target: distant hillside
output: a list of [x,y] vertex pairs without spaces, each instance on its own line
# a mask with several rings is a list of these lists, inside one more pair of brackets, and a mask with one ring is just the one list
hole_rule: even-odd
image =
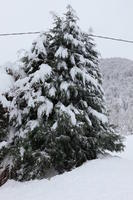
[[119,58],[112,58],[108,59],[101,59],[100,64],[101,69],[103,74],[103,87],[105,91],[105,94],[108,108],[110,112],[110,119],[113,124],[118,125],[118,128],[122,135],[123,134],[133,134],[133,61],[127,59]]

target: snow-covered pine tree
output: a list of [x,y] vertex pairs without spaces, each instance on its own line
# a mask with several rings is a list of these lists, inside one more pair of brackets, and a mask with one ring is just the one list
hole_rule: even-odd
[[[104,100],[104,94],[101,86],[102,82],[100,71],[98,64],[98,54],[95,49],[95,46],[92,39],[87,33],[82,32],[77,24],[78,17],[77,17],[75,12],[69,4],[65,15],[65,19],[61,24],[61,20],[57,17],[55,21],[56,26],[51,31],[53,36],[49,50],[51,54],[53,53],[54,63],[53,67],[57,75],[56,86],[56,103],[57,111],[55,110],[57,114],[55,133],[53,134],[57,137],[56,150],[56,154],[54,157],[54,167],[60,172],[67,170],[80,165],[87,160],[96,158],[99,153],[103,153],[105,150],[116,151],[122,150],[123,146],[121,142],[121,137],[115,134],[113,130],[109,125]],[[58,27],[58,32],[56,28],[56,27]]]
[[11,138],[7,146],[7,156],[10,163],[11,174],[10,177],[19,180],[29,180],[33,178],[40,178],[45,176],[47,171],[51,168],[51,164],[49,156],[46,150],[47,146],[46,145],[49,135],[48,134],[48,128],[44,125],[47,123],[47,119],[53,106],[51,101],[47,97],[47,92],[49,95],[53,95],[54,89],[50,83],[51,80],[53,80],[52,71],[51,67],[47,64],[47,49],[49,41],[49,37],[46,33],[42,33],[33,44],[30,52],[25,54],[21,57],[20,61],[15,64],[20,64],[21,71],[16,73],[11,72],[13,75],[15,80],[14,88],[10,91],[8,95],[8,99],[11,99],[10,116],[11,134],[10,132]]
[[54,15],[54,27],[50,29],[49,34],[42,34],[39,38],[33,45],[30,53],[25,56],[20,60],[23,62],[23,76],[19,76],[15,83],[14,89],[8,94],[12,99],[12,105],[10,115],[10,121],[12,128],[12,139],[9,143],[7,149],[7,156],[12,164],[11,166],[11,177],[18,180],[31,180],[29,179],[48,177],[50,172],[54,172],[62,173],[80,165],[87,160],[93,159],[97,158],[98,153],[103,153],[107,150],[114,151],[119,151],[123,149],[120,136],[116,135],[110,127],[107,118],[104,102],[104,95],[101,85],[102,81],[98,65],[98,55],[92,40],[87,33],[83,33],[77,24],[78,19],[73,9],[69,5],[64,19]]

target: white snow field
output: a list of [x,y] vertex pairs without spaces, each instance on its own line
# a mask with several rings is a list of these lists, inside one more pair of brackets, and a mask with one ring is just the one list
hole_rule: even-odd
[[112,156],[91,161],[88,162],[82,166],[68,173],[64,173],[63,175],[58,175],[54,177],[50,180],[38,180],[27,182],[22,183],[13,181],[9,181],[4,185],[0,188],[0,200],[133,200],[133,140],[133,136],[128,136],[126,142],[126,148],[124,153],[120,154],[115,154]]

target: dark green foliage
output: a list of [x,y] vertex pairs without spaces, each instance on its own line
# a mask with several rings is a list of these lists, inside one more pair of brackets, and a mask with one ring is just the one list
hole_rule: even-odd
[[8,109],[2,106],[4,105],[1,103],[0,104],[0,142],[1,142],[5,139],[7,132],[8,128],[7,130],[8,124]]

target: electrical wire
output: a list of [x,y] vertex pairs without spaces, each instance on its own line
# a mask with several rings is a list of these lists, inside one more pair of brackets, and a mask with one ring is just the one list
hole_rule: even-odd
[[[112,37],[106,36],[101,35],[89,34],[89,36],[102,39],[111,40],[120,42],[131,43],[133,44],[133,40],[127,40],[125,39]],[[29,35],[38,34],[42,32],[37,31],[32,31],[34,32],[31,31],[29,32],[20,32],[16,33],[18,32],[10,33],[0,33],[0,37],[13,36]]]

